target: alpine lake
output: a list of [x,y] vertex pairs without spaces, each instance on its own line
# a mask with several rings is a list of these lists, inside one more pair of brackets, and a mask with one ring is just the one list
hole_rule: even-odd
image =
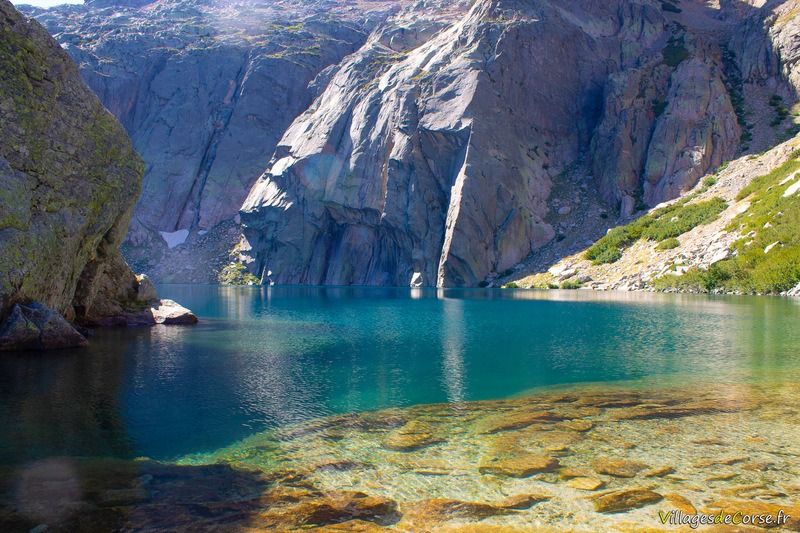
[[[800,299],[569,291],[198,286],[163,285],[159,293],[192,309],[202,319],[198,325],[95,331],[88,349],[41,354],[7,354],[0,358],[0,531],[414,531],[512,532],[517,531],[690,531],[663,519],[672,511],[721,515],[789,515],[777,530],[800,531]],[[761,526],[715,524],[701,531],[756,531]]]

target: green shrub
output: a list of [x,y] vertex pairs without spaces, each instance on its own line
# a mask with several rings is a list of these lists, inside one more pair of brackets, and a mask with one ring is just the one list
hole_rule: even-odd
[[661,251],[673,249],[679,247],[680,243],[677,238],[669,238],[660,242],[657,246],[657,250],[661,250]]
[[663,62],[673,68],[677,66],[689,57],[689,51],[685,46],[683,37],[679,38],[672,37],[662,51]]
[[642,236],[646,239],[660,241],[677,237],[698,226],[708,224],[717,218],[721,212],[727,208],[727,203],[720,198],[713,198],[709,200],[683,206],[679,209],[658,218],[645,229]]
[[219,283],[226,285],[256,285],[260,284],[260,280],[247,270],[246,266],[240,263],[230,263],[221,270],[218,276]]
[[621,249],[626,247],[639,238],[634,239],[630,234],[626,227],[618,227],[610,230],[604,237],[599,240],[587,250],[585,257],[597,264],[614,263],[622,257]]
[[507,289],[516,289],[520,288],[518,284],[515,282],[509,282],[502,286],[502,288]]
[[582,285],[579,281],[575,280],[567,280],[563,282],[562,282],[560,286],[561,289],[568,290],[573,290],[580,289]]
[[708,176],[703,180],[702,184],[702,188],[706,190],[714,186],[718,181],[716,177],[714,176]]

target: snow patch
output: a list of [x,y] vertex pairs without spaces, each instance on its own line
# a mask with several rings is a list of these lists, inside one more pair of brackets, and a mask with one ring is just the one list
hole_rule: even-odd
[[188,237],[190,231],[186,229],[182,229],[174,232],[159,232],[162,237],[167,244],[170,249],[172,249],[184,243]]

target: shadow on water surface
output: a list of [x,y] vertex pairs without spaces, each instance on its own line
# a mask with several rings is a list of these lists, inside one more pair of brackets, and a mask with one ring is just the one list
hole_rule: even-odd
[[279,477],[222,465],[181,466],[151,462],[101,458],[53,457],[12,468],[2,467],[0,486],[0,530],[5,532],[28,531],[46,524],[47,531],[68,532],[96,532],[152,530],[189,531],[216,530],[234,531],[256,520],[255,515],[268,509],[270,502],[264,500],[264,495],[271,487],[275,487]]

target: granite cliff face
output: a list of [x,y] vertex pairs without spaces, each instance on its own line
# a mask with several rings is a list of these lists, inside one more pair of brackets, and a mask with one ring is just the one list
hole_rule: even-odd
[[239,235],[238,211],[253,183],[266,167],[279,139],[294,118],[306,109],[327,81],[326,69],[360,47],[373,27],[404,2],[376,1],[362,2],[284,1],[260,2],[171,1],[159,2],[90,2],[85,6],[64,6],[50,10],[29,10],[51,31],[79,63],[84,79],[126,128],[146,164],[143,189],[124,248],[128,261],[158,280],[216,281],[217,273]]
[[[526,2],[477,1],[466,14],[425,42],[398,48],[386,44],[394,28],[426,23],[413,9],[394,17],[358,52],[345,61],[322,96],[291,126],[280,142],[271,167],[252,190],[242,210],[246,238],[244,259],[263,280],[279,283],[370,284],[460,286],[486,284],[523,266],[543,246],[570,233],[569,213],[584,210],[596,195],[625,216],[642,207],[655,205],[692,188],[702,174],[738,153],[742,131],[732,99],[724,42],[741,20],[731,14],[683,1],[690,11],[660,2]],[[550,195],[568,173],[589,174],[573,181],[589,191],[552,207]]]
[[143,194],[124,250],[131,261],[159,279],[198,281],[215,279],[243,230],[234,258],[261,283],[283,283],[451,286],[491,284],[580,249],[617,222],[692,189],[704,174],[738,154],[767,149],[792,128],[787,106],[795,101],[798,10],[794,0],[766,2],[675,0],[598,1],[428,0],[413,2],[246,2],[236,5],[173,0],[143,4],[101,3],[33,12],[81,63],[83,76],[130,131],[148,166]]
[[0,0],[0,320],[3,324],[0,347],[15,347],[5,337],[19,327],[32,337],[22,347],[60,347],[55,331],[53,340],[45,337],[57,327],[69,333],[69,327],[61,317],[86,324],[122,319],[130,313],[141,313],[157,299],[150,283],[132,273],[118,251],[125,233],[141,186],[142,164],[123,129],[83,82],[72,60],[37,22],[25,19],[5,0]]

